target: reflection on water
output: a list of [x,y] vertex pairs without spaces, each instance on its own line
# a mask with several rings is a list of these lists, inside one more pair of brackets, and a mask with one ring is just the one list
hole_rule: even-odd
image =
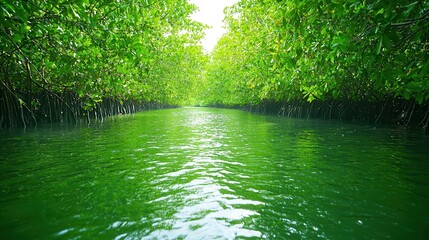
[[5,131],[0,134],[0,232],[6,239],[25,238],[41,238],[90,239],[95,238],[128,239],[278,239],[288,238],[355,239],[403,238],[424,239],[429,225],[429,184],[428,137],[401,130],[320,121],[297,120],[255,115],[232,110],[188,108],[146,112],[126,117],[116,117],[102,124],[89,127],[65,128],[60,126],[29,130],[25,133]]
[[159,176],[153,183],[162,187],[163,196],[151,201],[157,204],[162,204],[167,207],[175,205],[179,200],[182,204],[176,208],[172,217],[167,219],[160,218],[155,225],[163,227],[143,237],[143,239],[177,239],[185,236],[189,239],[213,239],[217,238],[232,239],[236,237],[259,237],[263,235],[258,231],[249,229],[244,226],[245,219],[249,219],[260,214],[256,211],[244,207],[251,205],[257,206],[265,203],[257,201],[244,199],[228,186],[240,183],[228,180],[228,176],[233,172],[228,171],[229,167],[235,165],[246,166],[239,162],[234,162],[227,144],[224,140],[228,137],[225,123],[229,121],[228,117],[224,115],[199,112],[191,112],[182,118],[178,123],[172,123],[173,128],[179,128],[180,138],[181,143],[177,144],[176,140],[167,148],[168,153],[157,153],[161,156],[179,156],[181,164],[178,168]]

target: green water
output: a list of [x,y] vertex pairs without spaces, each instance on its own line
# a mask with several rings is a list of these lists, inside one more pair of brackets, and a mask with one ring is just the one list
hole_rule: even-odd
[[424,239],[429,233],[429,137],[405,130],[325,121],[288,119],[271,116],[261,116],[233,110],[195,108],[143,112],[132,116],[118,116],[90,126],[42,126],[37,129],[17,130],[1,130],[0,138],[0,239]]

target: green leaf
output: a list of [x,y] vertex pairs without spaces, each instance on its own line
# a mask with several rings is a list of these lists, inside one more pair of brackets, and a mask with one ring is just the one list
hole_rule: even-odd
[[70,8],[73,14],[76,18],[80,19],[80,15],[76,12],[73,6],[74,5],[70,5]]
[[25,105],[25,102],[20,98],[18,98],[18,99],[20,106]]
[[391,49],[392,43],[391,39],[387,36],[383,36],[382,40],[383,38],[382,44],[387,51],[390,51]]
[[410,91],[409,93],[407,90],[405,92],[404,90],[403,97],[407,100],[411,99],[410,98]]
[[4,2],[5,6],[1,6],[2,10],[4,11],[2,12],[5,12],[8,17],[13,17],[11,16],[15,13],[15,9],[13,5],[6,2]]
[[15,12],[18,17],[23,23],[27,23],[28,16],[27,15],[24,9],[22,8],[17,8]]
[[77,89],[77,91],[79,98],[82,98],[84,94],[82,89]]
[[29,31],[31,28],[29,25],[23,25],[21,29],[21,32],[25,33]]
[[13,42],[17,43],[18,45],[20,43],[23,37],[21,36],[23,35],[18,34],[14,34],[12,37]]
[[416,100],[419,104],[421,104],[423,103],[423,94],[420,92],[418,95],[417,93]]
[[379,55],[381,51],[382,43],[382,41],[383,43],[382,38],[380,38],[377,45],[376,54]]
[[408,17],[411,11],[415,8],[418,3],[418,1],[416,1],[410,4],[405,6],[406,10],[405,10],[403,15],[407,17]]

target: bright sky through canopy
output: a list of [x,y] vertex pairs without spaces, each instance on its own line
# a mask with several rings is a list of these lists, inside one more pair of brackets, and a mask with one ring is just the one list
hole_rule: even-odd
[[209,52],[213,50],[214,47],[222,35],[225,31],[223,22],[224,16],[224,8],[233,5],[240,0],[190,0],[189,2],[194,4],[198,6],[199,10],[192,15],[192,19],[203,23],[212,27],[205,31],[206,35],[202,42],[204,49]]

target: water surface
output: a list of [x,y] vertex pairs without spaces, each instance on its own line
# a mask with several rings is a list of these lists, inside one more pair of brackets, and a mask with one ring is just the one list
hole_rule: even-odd
[[75,127],[56,125],[24,130],[1,130],[0,135],[0,239],[422,239],[429,235],[429,137],[402,129],[312,120],[300,120],[256,115],[234,110],[193,108],[143,112],[132,116],[116,116],[103,123]]

